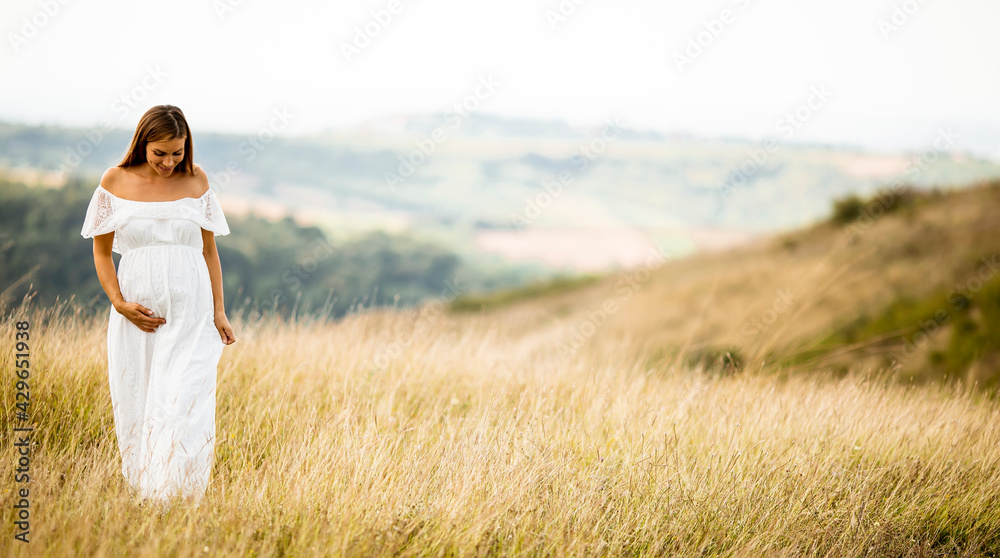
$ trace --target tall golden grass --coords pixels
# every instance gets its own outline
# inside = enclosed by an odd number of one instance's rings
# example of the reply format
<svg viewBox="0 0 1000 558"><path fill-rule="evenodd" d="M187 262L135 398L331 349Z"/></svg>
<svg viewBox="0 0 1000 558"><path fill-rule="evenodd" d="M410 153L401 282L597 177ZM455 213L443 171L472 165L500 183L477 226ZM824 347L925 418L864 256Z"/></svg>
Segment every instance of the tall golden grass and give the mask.
<svg viewBox="0 0 1000 558"><path fill-rule="evenodd" d="M594 334L573 353L555 350L566 329L516 313L453 316L430 311L367 312L335 322L234 315L238 343L225 349L218 375L216 461L209 490L200 507L177 504L164 513L133 501L121 475L106 372L105 314L88 318L66 303L50 309L19 308L0 322L3 381L1 554L23 556L179 556L496 555L971 556L1000 554L1000 409L968 388L903 384L863 369L839 378L820 372L791 374L763 365L731 375L677 365L678 359L645 359L641 339ZM30 544L13 540L13 323L25 319L32 323L31 414L37 429L32 457Z"/></svg>
<svg viewBox="0 0 1000 558"><path fill-rule="evenodd" d="M996 209L1000 184L949 194L928 210L882 217L849 243L840 228L823 224L780 240L719 254L700 255L482 313L448 314L440 301L419 310L356 313L336 322L243 314L231 316L239 342L225 350L218 372L216 461L207 497L198 508L178 502L166 512L135 501L121 475L107 378L106 313L91 318L72 303L7 310L0 322L1 516L0 555L35 556L625 555L834 556L1000 556L1000 405L974 387L974 381L907 383L861 359L846 375L815 368L781 369L767 355L791 349L902 294L916 295L963 282L981 258L1000 253ZM31 543L14 540L15 468L15 322L31 322L31 419L36 428L31 457ZM740 372L692 366L689 353L710 346L737 346L747 363ZM786 290L795 298L767 327L746 327L782 302Z"/></svg>

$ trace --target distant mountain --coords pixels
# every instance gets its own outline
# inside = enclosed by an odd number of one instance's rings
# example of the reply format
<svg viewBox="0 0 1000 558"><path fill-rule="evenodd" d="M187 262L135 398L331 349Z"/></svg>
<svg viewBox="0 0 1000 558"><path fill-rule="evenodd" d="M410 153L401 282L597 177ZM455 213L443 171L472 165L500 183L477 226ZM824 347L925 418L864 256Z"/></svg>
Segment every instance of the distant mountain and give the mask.
<svg viewBox="0 0 1000 558"><path fill-rule="evenodd" d="M294 214L340 237L380 228L430 238L470 257L524 259L554 266L597 268L630 265L632 258L650 246L666 246L676 255L745 240L754 234L800 227L826 215L833 200L851 193L867 194L901 182L920 188L966 184L1000 176L1000 164L951 150L946 137L928 137L928 149L911 152L875 153L849 147L747 141L736 138L703 138L635 130L617 122L586 130L558 120L511 119L472 112L461 116L448 112L376 119L355 127L306 136L282 137L265 130L251 135L196 133L194 158L209 171L212 183L232 211L278 216ZM119 161L130 138L131 131L46 127L0 124L0 167L16 173L48 171L50 183L68 175L96 176ZM595 231L607 231L608 242L595 242Z"/></svg>
<svg viewBox="0 0 1000 558"><path fill-rule="evenodd" d="M370 135L406 133L428 136L436 129L441 127L452 128L460 118L461 124L457 127L463 135L471 138L488 137L519 138L578 139L588 138L601 128L589 129L572 125L560 119L543 120L505 117L475 112L460 114L451 111L428 114L401 114L379 119L371 120L338 132L356 133ZM665 135L654 131L633 129L623 125L623 139L648 141L658 141L668 139Z"/></svg>

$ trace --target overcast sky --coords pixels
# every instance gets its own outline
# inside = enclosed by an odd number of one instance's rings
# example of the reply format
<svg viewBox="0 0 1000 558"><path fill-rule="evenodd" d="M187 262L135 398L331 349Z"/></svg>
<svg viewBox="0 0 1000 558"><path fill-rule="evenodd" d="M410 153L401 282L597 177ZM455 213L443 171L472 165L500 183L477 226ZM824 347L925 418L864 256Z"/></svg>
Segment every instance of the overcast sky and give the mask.
<svg viewBox="0 0 1000 558"><path fill-rule="evenodd" d="M276 109L294 115L283 133L295 134L349 125L398 113L444 111L475 93L481 77L499 83L492 93L480 86L479 112L501 115L564 119L574 124L597 126L614 115L631 127L702 134L841 143L888 149L931 145L939 127L951 126L960 137L958 147L1000 157L1000 2L993 0L722 0L710 2L632 0L507 0L500 2L445 0L326 2L315 0L173 0L165 3L115 0L4 0L0 7L0 84L0 120L92 126L107 118L115 126L133 129L144 109L163 102L181 106L195 130L253 133L268 125ZM782 117L811 100L814 109L800 109L793 134L782 138Z"/></svg>

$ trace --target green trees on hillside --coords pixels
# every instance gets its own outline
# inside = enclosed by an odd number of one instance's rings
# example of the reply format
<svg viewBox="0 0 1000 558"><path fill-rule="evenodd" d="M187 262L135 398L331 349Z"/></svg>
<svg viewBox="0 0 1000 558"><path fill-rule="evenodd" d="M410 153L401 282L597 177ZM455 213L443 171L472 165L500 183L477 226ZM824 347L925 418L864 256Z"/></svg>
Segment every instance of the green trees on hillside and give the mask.
<svg viewBox="0 0 1000 558"><path fill-rule="evenodd" d="M319 228L299 226L290 218L275 222L252 216L228 218L233 235L217 238L223 270L226 301L228 309L269 309L286 315L291 312L319 312L338 317L358 305L394 304L407 305L438 295L454 280L462 263L457 256L437 246L403 237L377 232L334 246ZM82 222L95 186L92 182L73 177L63 188L49 189L0 180L0 288L3 303L11 306L32 292L34 304L46 305L72 297L91 310L107 309L107 300L94 271L91 240L80 237Z"/></svg>

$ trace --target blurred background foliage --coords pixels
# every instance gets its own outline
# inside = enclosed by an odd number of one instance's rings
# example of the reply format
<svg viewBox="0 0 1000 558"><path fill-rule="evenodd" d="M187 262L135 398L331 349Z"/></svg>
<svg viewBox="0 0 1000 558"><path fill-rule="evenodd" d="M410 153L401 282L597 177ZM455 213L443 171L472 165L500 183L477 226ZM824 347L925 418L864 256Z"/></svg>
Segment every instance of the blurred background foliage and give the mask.
<svg viewBox="0 0 1000 558"><path fill-rule="evenodd" d="M505 279L464 264L459 256L438 245L404 236L375 231L340 242L331 241L319 228L299 225L292 219L271 220L252 215L227 217L233 234L217 238L224 279L224 289L227 309L250 311L272 310L286 316L295 311L339 317L359 306L388 305L406 306L430 298L450 300L467 289L486 290ZM84 215L98 180L73 177L61 188L38 187L0 178L0 285L4 285L3 302L13 304L32 291L35 303L44 306L72 297L87 310L106 310L108 301L95 273L90 239L80 236ZM114 254L116 265L121 256ZM517 277L505 277L510 283Z"/></svg>

